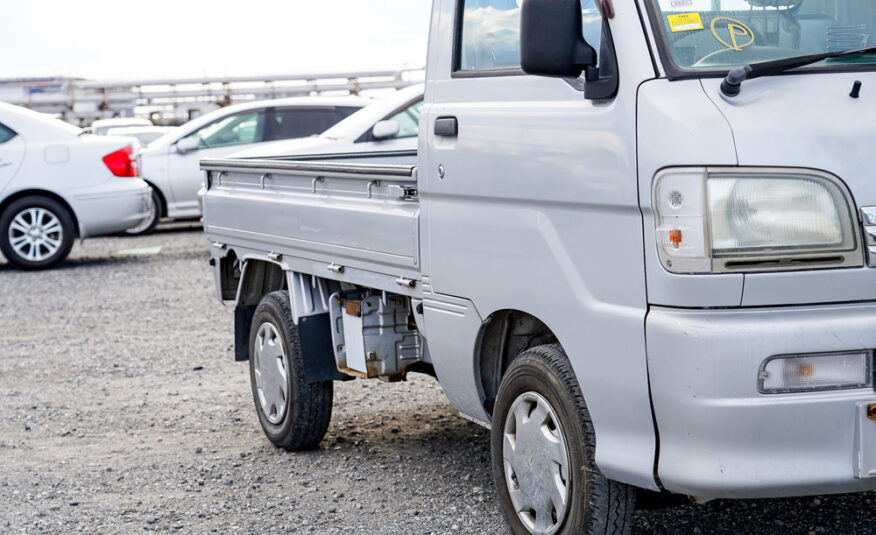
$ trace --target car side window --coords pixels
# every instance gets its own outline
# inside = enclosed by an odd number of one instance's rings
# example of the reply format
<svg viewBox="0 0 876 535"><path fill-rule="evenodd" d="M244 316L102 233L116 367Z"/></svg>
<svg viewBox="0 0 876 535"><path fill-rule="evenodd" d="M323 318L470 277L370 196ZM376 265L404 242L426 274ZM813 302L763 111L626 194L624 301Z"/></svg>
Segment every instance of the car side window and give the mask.
<svg viewBox="0 0 876 535"><path fill-rule="evenodd" d="M598 63L602 39L602 29L603 19L595 3L595 0L582 0L582 33L585 40L597 51L597 61Z"/></svg>
<svg viewBox="0 0 876 535"><path fill-rule="evenodd" d="M461 19L457 29L462 33L458 37L459 48L458 69L464 71L474 71L478 70L520 68L520 0L460 0L463 4L459 15Z"/></svg>
<svg viewBox="0 0 876 535"><path fill-rule="evenodd" d="M355 107L326 107L324 108L278 108L269 114L267 133L267 141L301 138L320 134L359 109Z"/></svg>
<svg viewBox="0 0 876 535"><path fill-rule="evenodd" d="M0 144L5 143L16 137L17 133L11 129L0 123Z"/></svg>
<svg viewBox="0 0 876 535"><path fill-rule="evenodd" d="M523 0L459 0L461 4L458 27L458 47L455 71L520 70L520 5ZM601 38L602 18L597 9L594 0L582 0L582 10L583 36L599 52Z"/></svg>
<svg viewBox="0 0 876 535"><path fill-rule="evenodd" d="M265 110L257 110L233 115L221 119L201 129L193 134L199 141L200 148L211 148L256 143L264 141L264 128Z"/></svg>
<svg viewBox="0 0 876 535"><path fill-rule="evenodd" d="M398 139L414 137L418 137L418 132L420 111L424 101L418 101L405 109L386 119L394 121L399 124L399 133L386 139Z"/></svg>

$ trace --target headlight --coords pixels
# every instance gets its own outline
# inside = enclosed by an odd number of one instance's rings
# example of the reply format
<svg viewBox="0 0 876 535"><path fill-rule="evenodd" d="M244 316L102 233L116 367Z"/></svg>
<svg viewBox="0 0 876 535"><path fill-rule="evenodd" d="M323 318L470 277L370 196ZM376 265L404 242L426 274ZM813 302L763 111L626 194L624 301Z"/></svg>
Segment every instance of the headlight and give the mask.
<svg viewBox="0 0 876 535"><path fill-rule="evenodd" d="M860 240L849 193L840 181L829 175L807 170L723 169L668 169L655 178L654 192L659 256L666 270L677 273L700 273L803 269L807 268L860 266L864 262L859 245Z"/></svg>

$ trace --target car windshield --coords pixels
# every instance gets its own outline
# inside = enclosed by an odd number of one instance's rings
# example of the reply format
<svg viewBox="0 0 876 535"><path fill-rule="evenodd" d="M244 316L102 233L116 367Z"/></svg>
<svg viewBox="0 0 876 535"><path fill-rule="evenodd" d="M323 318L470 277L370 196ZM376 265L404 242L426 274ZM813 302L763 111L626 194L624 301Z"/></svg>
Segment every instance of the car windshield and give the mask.
<svg viewBox="0 0 876 535"><path fill-rule="evenodd" d="M653 5L664 51L675 68L693 71L724 71L749 64L815 54L838 52L876 45L876 0L649 0ZM870 54L825 60L813 65L820 66L854 63L876 65L876 55Z"/></svg>

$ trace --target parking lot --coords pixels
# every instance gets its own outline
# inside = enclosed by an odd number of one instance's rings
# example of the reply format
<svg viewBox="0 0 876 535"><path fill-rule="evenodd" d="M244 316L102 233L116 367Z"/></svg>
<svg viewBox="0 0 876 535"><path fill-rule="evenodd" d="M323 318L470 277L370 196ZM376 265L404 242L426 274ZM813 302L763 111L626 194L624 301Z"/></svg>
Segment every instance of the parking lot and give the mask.
<svg viewBox="0 0 876 535"><path fill-rule="evenodd" d="M253 410L247 366L232 359L232 309L218 304L208 263L208 245L197 224L175 223L148 237L95 239L76 245L70 258L57 269L43 272L19 272L0 261L0 533L133 533L146 531L192 533L451 533L500 534L506 531L494 498L487 431L457 416L432 378L412 374L409 382L398 384L358 381L336 385L334 419L320 450L295 455L276 450L264 438ZM633 533L876 533L874 494L782 500L732 501L639 510Z"/></svg>

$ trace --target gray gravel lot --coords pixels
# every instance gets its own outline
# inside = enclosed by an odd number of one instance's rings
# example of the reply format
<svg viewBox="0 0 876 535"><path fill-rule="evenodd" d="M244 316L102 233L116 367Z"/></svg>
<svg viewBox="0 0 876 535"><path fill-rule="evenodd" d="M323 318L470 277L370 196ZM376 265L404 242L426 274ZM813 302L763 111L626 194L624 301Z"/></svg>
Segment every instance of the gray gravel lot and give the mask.
<svg viewBox="0 0 876 535"><path fill-rule="evenodd" d="M0 533L248 533L505 534L491 481L488 431L458 417L433 379L412 374L410 382L399 384L357 381L337 385L333 422L320 450L296 455L276 450L263 438L252 404L246 365L232 362L232 310L218 303L207 261L209 248L197 225L185 224L164 225L150 237L94 239L75 247L71 258L54 271L30 273L16 271L0 262ZM875 494L783 500L717 501L705 505L643 509L636 514L634 533L876 533Z"/></svg>

